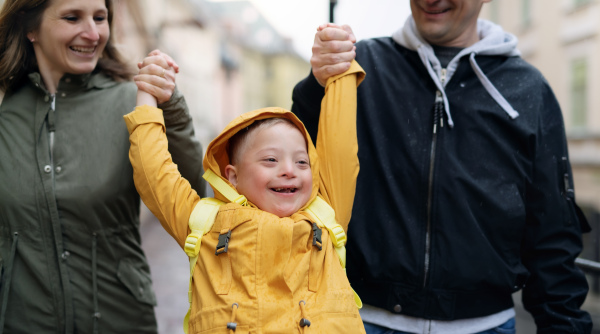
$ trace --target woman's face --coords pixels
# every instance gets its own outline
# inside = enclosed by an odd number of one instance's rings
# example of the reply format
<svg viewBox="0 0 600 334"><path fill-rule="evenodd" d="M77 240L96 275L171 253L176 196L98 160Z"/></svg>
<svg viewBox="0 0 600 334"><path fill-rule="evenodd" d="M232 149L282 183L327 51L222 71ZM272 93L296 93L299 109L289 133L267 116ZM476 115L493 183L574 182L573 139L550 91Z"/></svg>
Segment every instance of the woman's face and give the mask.
<svg viewBox="0 0 600 334"><path fill-rule="evenodd" d="M110 32L108 20L108 11L105 4L105 0L51 0L50 6L44 11L40 26L37 30L27 34L28 39L33 39L33 45L40 72L44 75L49 75L57 83L65 73L78 74L89 73L93 71L104 49L109 38Z"/></svg>

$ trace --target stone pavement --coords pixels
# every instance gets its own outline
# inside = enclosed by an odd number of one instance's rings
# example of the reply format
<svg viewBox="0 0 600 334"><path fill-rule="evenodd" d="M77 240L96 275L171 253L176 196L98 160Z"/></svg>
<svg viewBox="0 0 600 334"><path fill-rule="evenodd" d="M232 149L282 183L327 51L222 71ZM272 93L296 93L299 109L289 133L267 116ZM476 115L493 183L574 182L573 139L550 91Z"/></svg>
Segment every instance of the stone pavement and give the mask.
<svg viewBox="0 0 600 334"><path fill-rule="evenodd" d="M189 264L188 257L175 241L163 228L158 221L143 204L140 218L141 224L140 230L142 241L142 247L147 257L150 267L153 284L157 299L157 305L155 309L158 325L158 334L170 334L183 333L183 319L189 307L187 296L189 281Z"/></svg>

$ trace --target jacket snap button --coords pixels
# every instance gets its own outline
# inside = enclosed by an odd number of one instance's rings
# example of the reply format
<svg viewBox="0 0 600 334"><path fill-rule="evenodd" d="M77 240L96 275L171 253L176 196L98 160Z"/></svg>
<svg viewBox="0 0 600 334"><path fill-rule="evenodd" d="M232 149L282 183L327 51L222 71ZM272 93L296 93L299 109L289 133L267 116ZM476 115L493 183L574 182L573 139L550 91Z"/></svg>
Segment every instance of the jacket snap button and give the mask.
<svg viewBox="0 0 600 334"><path fill-rule="evenodd" d="M49 97L47 94L44 98L44 101L47 102L49 101Z"/></svg>
<svg viewBox="0 0 600 334"><path fill-rule="evenodd" d="M398 305L395 305L393 309L395 311L393 312L399 313L403 310L402 309L401 305L397 304Z"/></svg>
<svg viewBox="0 0 600 334"><path fill-rule="evenodd" d="M61 166L57 166L55 169L56 174L57 173L60 173L62 169Z"/></svg>
<svg viewBox="0 0 600 334"><path fill-rule="evenodd" d="M61 97L66 97L66 93L62 92L64 93L61 93Z"/></svg>
<svg viewBox="0 0 600 334"><path fill-rule="evenodd" d="M46 165L45 167L44 165L44 172L49 173L50 173L52 169L50 165Z"/></svg>
<svg viewBox="0 0 600 334"><path fill-rule="evenodd" d="M70 255L70 252L68 251L66 251L62 253L62 256L61 254L62 259L66 260Z"/></svg>

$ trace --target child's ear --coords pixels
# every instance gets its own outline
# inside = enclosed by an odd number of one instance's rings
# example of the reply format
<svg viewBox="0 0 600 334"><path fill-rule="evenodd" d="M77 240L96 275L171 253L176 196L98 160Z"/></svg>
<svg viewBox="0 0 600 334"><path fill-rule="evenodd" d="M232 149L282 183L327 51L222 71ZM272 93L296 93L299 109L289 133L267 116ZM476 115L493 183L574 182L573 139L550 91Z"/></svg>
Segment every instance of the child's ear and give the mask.
<svg viewBox="0 0 600 334"><path fill-rule="evenodd" d="M237 172L236 167L230 164L228 164L225 168L224 173L225 171L225 176L231 184L235 187L237 186Z"/></svg>

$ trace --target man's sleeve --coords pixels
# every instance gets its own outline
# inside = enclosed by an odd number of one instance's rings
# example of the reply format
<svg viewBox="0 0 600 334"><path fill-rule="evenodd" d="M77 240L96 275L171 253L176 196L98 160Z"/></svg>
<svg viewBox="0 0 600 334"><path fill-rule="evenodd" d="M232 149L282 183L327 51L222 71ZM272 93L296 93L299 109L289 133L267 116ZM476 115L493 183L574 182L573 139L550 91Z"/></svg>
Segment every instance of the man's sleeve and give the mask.
<svg viewBox="0 0 600 334"><path fill-rule="evenodd" d="M203 168L202 164L203 154L202 148L194 133L193 123L184 96L176 88L170 100L158 106L164 111L164 119L166 127L166 133L169 145L168 149L172 156L173 161L177 166L183 177L189 181L192 187L201 197L205 197L205 192L206 186L203 177Z"/></svg>
<svg viewBox="0 0 600 334"><path fill-rule="evenodd" d="M303 80L298 83L294 88L292 96L293 105L291 111L303 122L313 141L316 144L318 126L321 107L321 102L325 93L325 89L321 86L313 75L311 70L309 75Z"/></svg>
<svg viewBox="0 0 600 334"><path fill-rule="evenodd" d="M576 205L563 121L560 108L550 88L545 83L544 96L545 105L540 107L537 136L530 142L535 149L531 179L526 188L527 218L525 237L522 243L522 259L531 274L523 290L523 302L525 307L534 317L539 333L591 333L592 323L589 314L579 308L587 297L588 285L584 275L575 264L575 260L582 250L582 242L581 233L589 231L589 225Z"/></svg>

